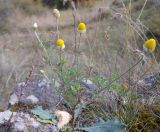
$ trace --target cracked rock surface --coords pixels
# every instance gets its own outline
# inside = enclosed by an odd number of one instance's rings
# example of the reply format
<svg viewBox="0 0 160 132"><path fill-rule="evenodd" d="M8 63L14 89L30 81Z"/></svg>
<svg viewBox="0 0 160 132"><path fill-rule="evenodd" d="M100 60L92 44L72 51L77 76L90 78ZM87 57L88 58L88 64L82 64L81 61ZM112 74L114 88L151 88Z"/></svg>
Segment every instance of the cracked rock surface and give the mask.
<svg viewBox="0 0 160 132"><path fill-rule="evenodd" d="M61 97L57 95L55 88L51 85L51 82L46 79L41 80L29 81L26 86L25 86L24 82L20 83L14 88L12 93L10 97L9 104L9 105L13 106L15 104L19 102L25 104L33 104L44 105L44 104L49 108L53 107L54 108L59 102L61 98ZM22 92L22 96L20 96L21 94L21 90Z"/></svg>

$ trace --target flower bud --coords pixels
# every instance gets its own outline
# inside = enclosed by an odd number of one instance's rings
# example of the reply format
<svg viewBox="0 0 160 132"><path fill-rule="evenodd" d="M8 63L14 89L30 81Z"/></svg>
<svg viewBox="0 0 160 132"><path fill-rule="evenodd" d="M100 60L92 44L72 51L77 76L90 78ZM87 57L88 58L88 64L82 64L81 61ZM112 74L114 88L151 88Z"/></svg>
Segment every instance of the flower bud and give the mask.
<svg viewBox="0 0 160 132"><path fill-rule="evenodd" d="M38 24L35 22L33 25L34 30L36 30L38 28Z"/></svg>
<svg viewBox="0 0 160 132"><path fill-rule="evenodd" d="M156 46L156 40L154 38L150 38L152 39L149 39L144 43L143 48L146 52L153 52L155 50Z"/></svg>
<svg viewBox="0 0 160 132"><path fill-rule="evenodd" d="M58 9L53 9L53 14L57 19L60 18L60 13Z"/></svg>

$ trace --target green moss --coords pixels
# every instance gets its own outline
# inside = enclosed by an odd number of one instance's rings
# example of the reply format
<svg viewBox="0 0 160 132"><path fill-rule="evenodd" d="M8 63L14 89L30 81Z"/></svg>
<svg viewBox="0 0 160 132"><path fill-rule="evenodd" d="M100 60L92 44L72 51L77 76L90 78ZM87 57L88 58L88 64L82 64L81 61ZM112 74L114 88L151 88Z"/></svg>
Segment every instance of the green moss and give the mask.
<svg viewBox="0 0 160 132"><path fill-rule="evenodd" d="M133 119L128 125L127 131L128 130L130 132L137 132L142 131L147 132L151 131L160 130L160 113L159 115L160 111L160 104L159 102L151 106L144 106L137 114Z"/></svg>
<svg viewBox="0 0 160 132"><path fill-rule="evenodd" d="M29 105L23 104L24 103L20 103L16 104L9 109L13 112L22 111L27 111L35 107L34 106L33 104Z"/></svg>

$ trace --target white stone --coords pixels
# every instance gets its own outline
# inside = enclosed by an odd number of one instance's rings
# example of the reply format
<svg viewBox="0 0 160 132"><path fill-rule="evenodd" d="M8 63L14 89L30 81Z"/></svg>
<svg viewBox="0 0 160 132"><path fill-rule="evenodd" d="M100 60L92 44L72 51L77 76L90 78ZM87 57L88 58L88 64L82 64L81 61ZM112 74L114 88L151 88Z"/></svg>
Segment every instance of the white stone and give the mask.
<svg viewBox="0 0 160 132"><path fill-rule="evenodd" d="M20 82L22 83L18 83L18 87L23 87L25 84L25 82Z"/></svg>
<svg viewBox="0 0 160 132"><path fill-rule="evenodd" d="M17 122L14 124L14 128L19 131L24 131L25 127L25 126L24 122Z"/></svg>
<svg viewBox="0 0 160 132"><path fill-rule="evenodd" d="M138 84L140 85L144 85L145 84L144 80L138 80Z"/></svg>
<svg viewBox="0 0 160 132"><path fill-rule="evenodd" d="M9 102L11 105L15 105L14 104L18 103L18 96L16 94L12 94L10 97Z"/></svg>
<svg viewBox="0 0 160 132"><path fill-rule="evenodd" d="M40 123L34 120L32 121L32 125L34 128L38 128L40 125ZM33 119L33 118L32 117L32 119Z"/></svg>
<svg viewBox="0 0 160 132"><path fill-rule="evenodd" d="M34 104L38 103L39 101L39 99L33 95L28 96L26 99L29 100Z"/></svg>
<svg viewBox="0 0 160 132"><path fill-rule="evenodd" d="M90 80L84 79L83 82L88 84L89 85L93 84L94 83Z"/></svg>
<svg viewBox="0 0 160 132"><path fill-rule="evenodd" d="M0 112L0 124L4 124L5 122L9 120L12 114L12 113L15 114L9 110L7 110L3 112Z"/></svg>
<svg viewBox="0 0 160 132"><path fill-rule="evenodd" d="M48 85L46 84L50 84L50 81L47 79L42 79L44 80L39 80L38 85L38 87L42 87Z"/></svg>

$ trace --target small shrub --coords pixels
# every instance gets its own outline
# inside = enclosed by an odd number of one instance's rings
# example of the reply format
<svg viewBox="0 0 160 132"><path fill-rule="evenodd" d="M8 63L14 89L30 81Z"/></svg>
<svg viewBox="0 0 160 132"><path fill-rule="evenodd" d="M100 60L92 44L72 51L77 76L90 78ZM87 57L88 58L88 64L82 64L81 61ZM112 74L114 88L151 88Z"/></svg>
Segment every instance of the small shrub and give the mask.
<svg viewBox="0 0 160 132"><path fill-rule="evenodd" d="M59 9L64 9L68 8L69 4L68 1L65 5L63 1L64 0L42 0L42 2L43 4L48 6L51 7L57 7Z"/></svg>

